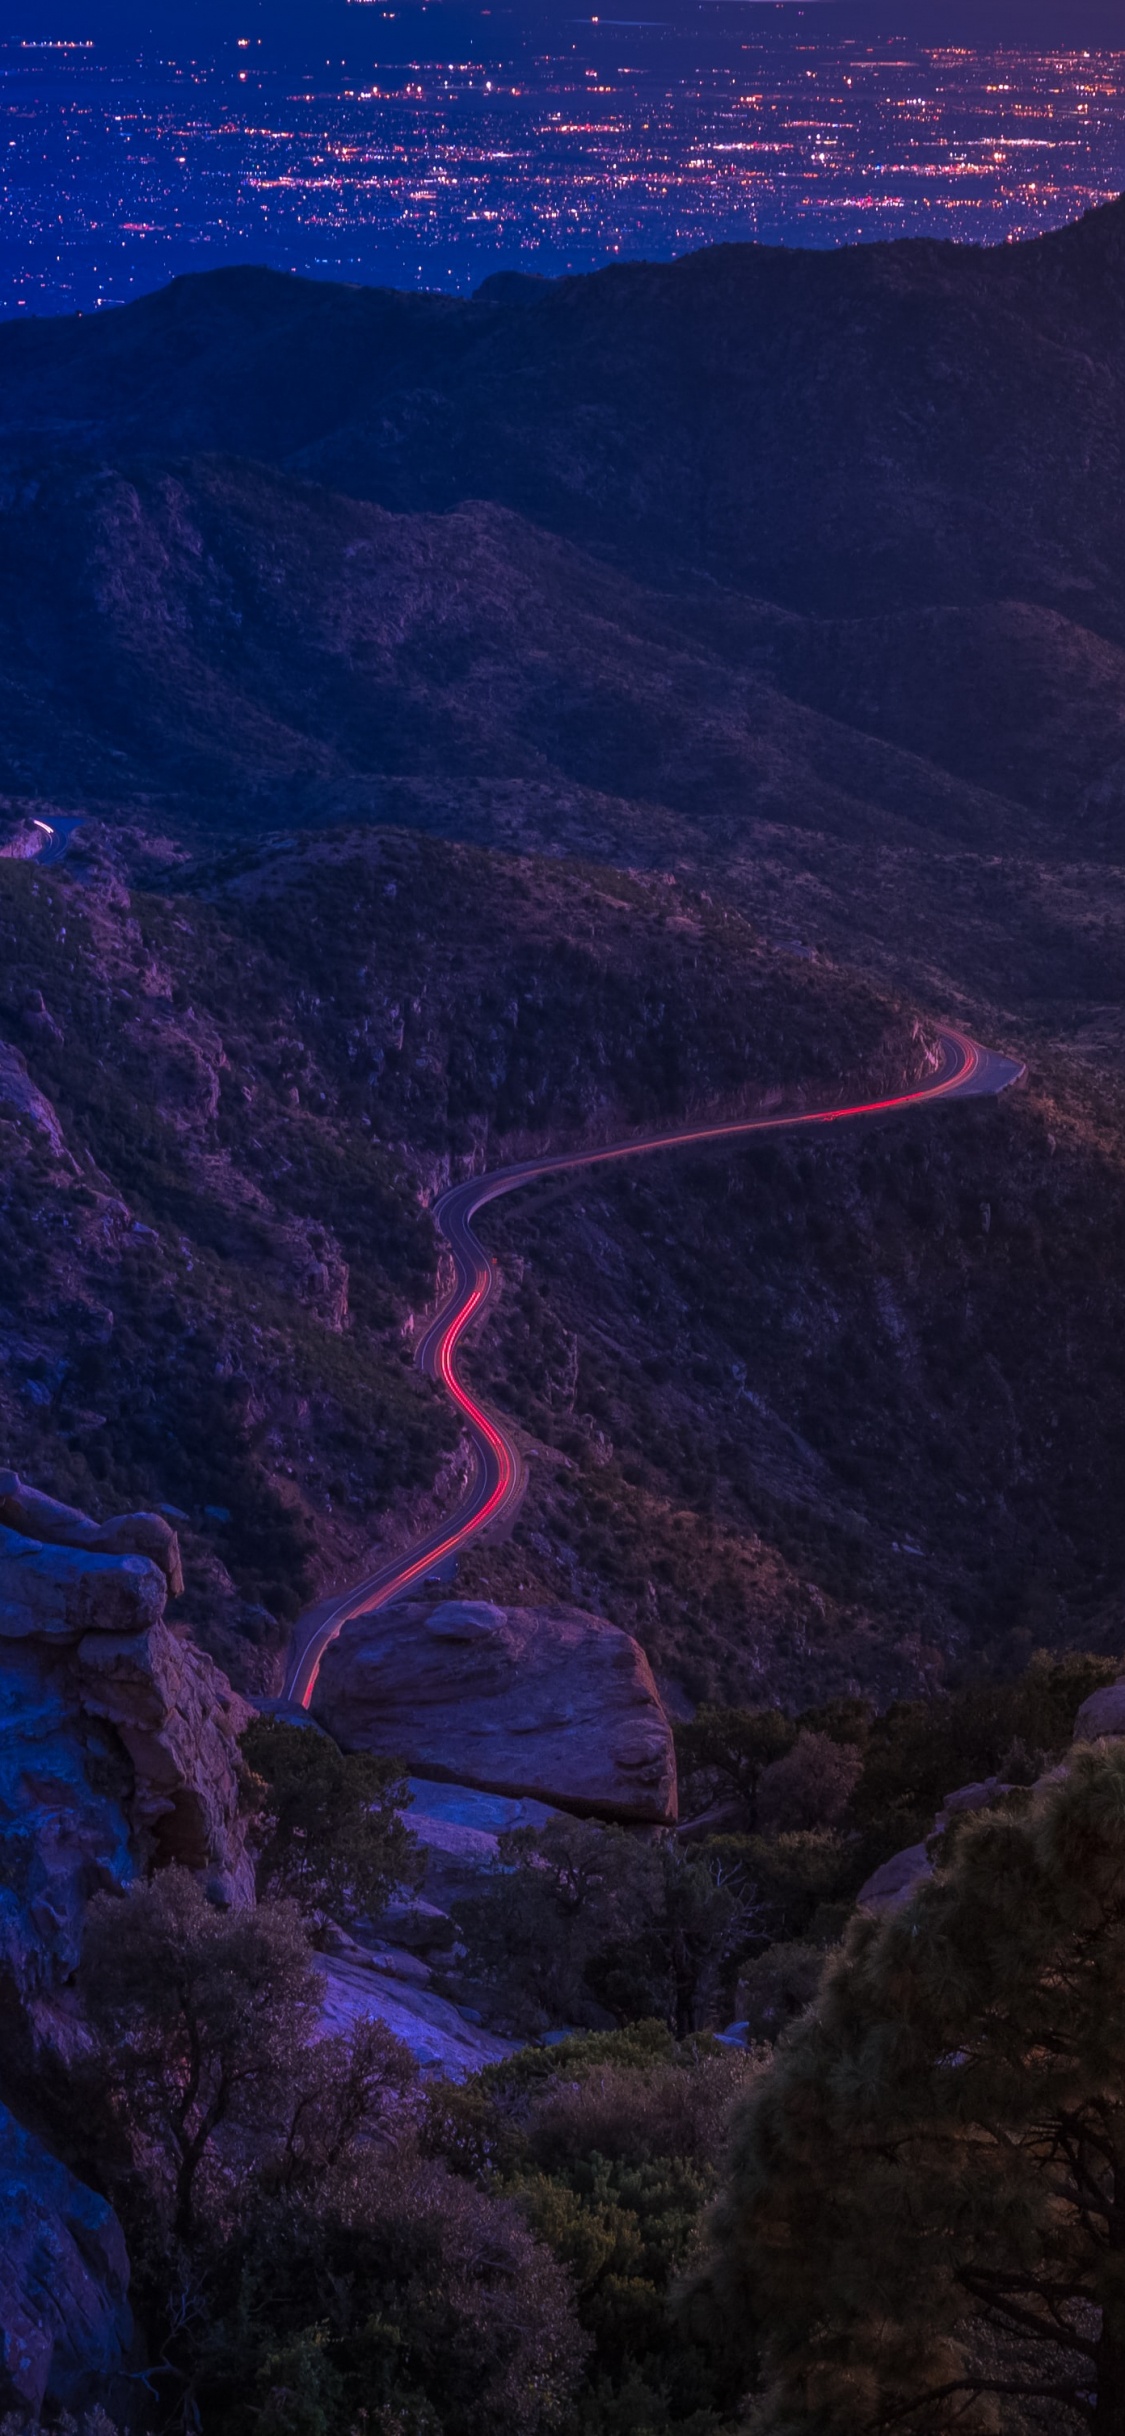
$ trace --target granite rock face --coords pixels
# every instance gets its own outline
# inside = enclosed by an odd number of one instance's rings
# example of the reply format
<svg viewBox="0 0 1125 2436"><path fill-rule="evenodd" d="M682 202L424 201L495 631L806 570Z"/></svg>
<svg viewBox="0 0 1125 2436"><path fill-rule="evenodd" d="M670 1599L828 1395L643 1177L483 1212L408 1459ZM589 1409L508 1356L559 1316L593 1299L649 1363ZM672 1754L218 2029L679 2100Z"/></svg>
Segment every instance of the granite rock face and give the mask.
<svg viewBox="0 0 1125 2436"><path fill-rule="evenodd" d="M0 2104L0 2413L12 2412L37 2424L43 2406L72 2411L106 2398L109 2382L125 2366L133 2334L128 2302L128 2265L121 2227L107 2202L81 2184Z"/></svg>
<svg viewBox="0 0 1125 2436"><path fill-rule="evenodd" d="M114 1732L83 1715L76 1693L56 1666L43 1664L44 1652L25 1641L0 1653L0 1835L6 1862L0 1881L0 1997L4 2009L7 2062L26 2070L42 2037L54 2035L53 2004L77 1966L85 1906L98 1890L123 1888L135 1872L129 1811L134 1775Z"/></svg>
<svg viewBox="0 0 1125 2436"><path fill-rule="evenodd" d="M6 2097L21 2106L51 2049L64 2054L81 2033L72 1990L87 1905L103 1889L121 1890L141 1871L173 1859L198 1872L218 1902L253 1901L253 1879L239 1808L239 1737L252 1713L210 1659L174 1635L163 1619L168 1590L180 1580L176 1538L160 1516L129 1516L101 1526L0 1473L0 2070ZM45 2404L52 2414L106 2401L133 2339L127 2300L128 2268L121 2228L108 2204L81 2185L0 2102L0 2408L36 2425Z"/></svg>
<svg viewBox="0 0 1125 2436"><path fill-rule="evenodd" d="M501 1608L482 1601L449 1600L431 1608L413 1601L350 1623L324 1656L314 1699L314 1714L344 1749L403 1757L413 1774L513 1798L530 1797L581 1815L638 1823L669 1824L678 1815L673 1738L646 1657L631 1637L600 1618L571 1608Z"/></svg>
<svg viewBox="0 0 1125 2436"><path fill-rule="evenodd" d="M423 2076L438 2075L457 2081L516 2052L516 2043L498 2036L468 2018L455 2005L423 1985L411 1984L396 1967L389 1969L377 1954L362 1961L337 1956L323 1956L318 1963L325 1982L322 2021L326 2033L347 2032L363 2020L380 2020L409 2048Z"/></svg>
<svg viewBox="0 0 1125 2436"><path fill-rule="evenodd" d="M76 1652L80 1696L85 1717L103 1719L115 1728L135 1773L130 1815L135 1840L150 1837L157 1857L205 1874L214 1893L226 1902L253 1902L253 1872L239 1815L240 1766L237 1741L254 1714L209 1658L157 1622L141 1635L88 1634Z"/></svg>
<svg viewBox="0 0 1125 2436"><path fill-rule="evenodd" d="M252 1715L211 1660L170 1632L163 1619L169 1580L178 1576L178 1549L161 1517L129 1517L101 1527L25 1487L10 1473L0 1475L0 1517L16 1512L52 1533L50 1541L25 1536L0 1520L0 1828L6 1861L0 1880L0 2001L6 2013L10 2070L29 2074L41 2042L66 2035L66 1987L77 1965L85 1906L99 1889L124 1887L138 1871L174 1859L197 1871L220 1902L252 1901L253 1879L239 1807L240 1766L237 1739ZM104 1542L115 1538L126 1547L144 1537L160 1556L109 1551ZM72 1547L62 1535L72 1527L80 1544ZM101 1550L87 1546L91 1532L103 1540Z"/></svg>
<svg viewBox="0 0 1125 2436"><path fill-rule="evenodd" d="M23 1122L45 1139L55 1160L66 1163L77 1174L77 1167L67 1147L59 1120L52 1104L31 1081L23 1054L9 1044L0 1042L0 1110L7 1116Z"/></svg>

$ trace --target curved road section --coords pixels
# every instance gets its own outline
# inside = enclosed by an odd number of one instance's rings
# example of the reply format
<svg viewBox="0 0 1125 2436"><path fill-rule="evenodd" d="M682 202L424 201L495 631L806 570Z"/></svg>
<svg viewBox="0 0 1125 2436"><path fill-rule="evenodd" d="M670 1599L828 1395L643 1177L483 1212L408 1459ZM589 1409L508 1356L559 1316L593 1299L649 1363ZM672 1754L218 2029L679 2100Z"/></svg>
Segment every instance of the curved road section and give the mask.
<svg viewBox="0 0 1125 2436"><path fill-rule="evenodd" d="M918 1088L887 1099L659 1132L606 1146L532 1159L477 1176L448 1190L434 1205L433 1215L452 1253L455 1283L419 1345L415 1359L425 1374L441 1382L462 1414L475 1454L474 1478L457 1510L411 1549L391 1559L363 1581L308 1610L296 1625L286 1690L287 1702L308 1708L323 1654L347 1621L387 1605L518 1505L526 1481L520 1453L500 1422L477 1401L458 1370L458 1351L467 1332L485 1309L495 1286L496 1268L473 1232L473 1220L486 1205L548 1175L622 1160L653 1152L730 1141L885 1115L953 1098L997 1096L1021 1078L1024 1067L947 1027L938 1033L939 1062L931 1078Z"/></svg>

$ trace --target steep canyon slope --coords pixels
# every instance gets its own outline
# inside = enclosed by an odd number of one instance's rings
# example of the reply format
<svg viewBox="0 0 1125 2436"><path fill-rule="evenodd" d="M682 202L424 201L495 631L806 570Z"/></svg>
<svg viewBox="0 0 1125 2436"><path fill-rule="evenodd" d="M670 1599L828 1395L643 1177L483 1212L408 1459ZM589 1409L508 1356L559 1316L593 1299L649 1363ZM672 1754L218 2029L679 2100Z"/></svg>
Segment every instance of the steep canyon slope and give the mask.
<svg viewBox="0 0 1125 2436"><path fill-rule="evenodd" d="M105 1502L169 1508L182 1530L193 1628L243 1683L275 1689L284 1630L307 1595L369 1568L372 1549L397 1547L434 1500L449 1502L466 1460L443 1399L411 1369L415 1321L436 1294L438 1245L424 1205L454 1170L545 1142L580 1142L704 1107L749 1108L771 1095L838 1097L861 1076L875 1093L925 1071L929 1048L918 1015L846 971L769 951L745 920L654 877L504 855L391 830L328 832L165 873L147 857L148 886L126 890L113 848L92 825L59 870L0 859L0 1141L4 1281L0 1311L0 1415L12 1462L56 1493L96 1511Z"/></svg>

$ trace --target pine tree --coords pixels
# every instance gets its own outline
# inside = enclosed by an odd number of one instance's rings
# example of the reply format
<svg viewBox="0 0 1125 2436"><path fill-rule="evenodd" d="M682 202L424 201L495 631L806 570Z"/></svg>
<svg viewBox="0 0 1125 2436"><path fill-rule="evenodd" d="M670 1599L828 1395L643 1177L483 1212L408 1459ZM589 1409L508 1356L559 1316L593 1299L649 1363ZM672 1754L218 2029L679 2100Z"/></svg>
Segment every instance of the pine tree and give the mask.
<svg viewBox="0 0 1125 2436"><path fill-rule="evenodd" d="M1056 1779L962 1822L946 1840L935 1878L892 1918L859 1917L813 2011L783 2046L743 2118L718 2227L715 2285L748 2346L753 2323L765 2372L759 2424L782 2436L853 2436L891 2428L931 2435L1022 2426L1125 2436L1125 1745L1084 1749Z"/></svg>

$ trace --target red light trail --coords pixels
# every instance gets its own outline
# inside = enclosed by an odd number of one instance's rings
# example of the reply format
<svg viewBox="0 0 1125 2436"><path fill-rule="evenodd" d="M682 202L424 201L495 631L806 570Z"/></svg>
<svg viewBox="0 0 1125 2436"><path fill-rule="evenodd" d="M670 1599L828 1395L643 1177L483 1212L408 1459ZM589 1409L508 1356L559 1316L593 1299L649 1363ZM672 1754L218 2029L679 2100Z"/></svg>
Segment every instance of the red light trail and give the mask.
<svg viewBox="0 0 1125 2436"><path fill-rule="evenodd" d="M930 1082L883 1099L676 1129L612 1144L531 1159L472 1178L448 1189L435 1204L433 1216L449 1247L456 1271L454 1286L420 1343L415 1360L424 1373L440 1381L465 1419L476 1457L476 1476L457 1511L404 1555L390 1559L375 1573L305 1613L296 1626L285 1696L293 1703L308 1708L324 1652L347 1621L385 1606L520 1503L525 1469L517 1447L494 1416L479 1403L458 1371L455 1357L466 1332L487 1305L495 1284L495 1265L472 1231L472 1220L487 1204L544 1177L659 1151L737 1141L809 1127L885 1116L953 1097L997 1096L1021 1078L1023 1067L947 1026L939 1029L940 1065Z"/></svg>

